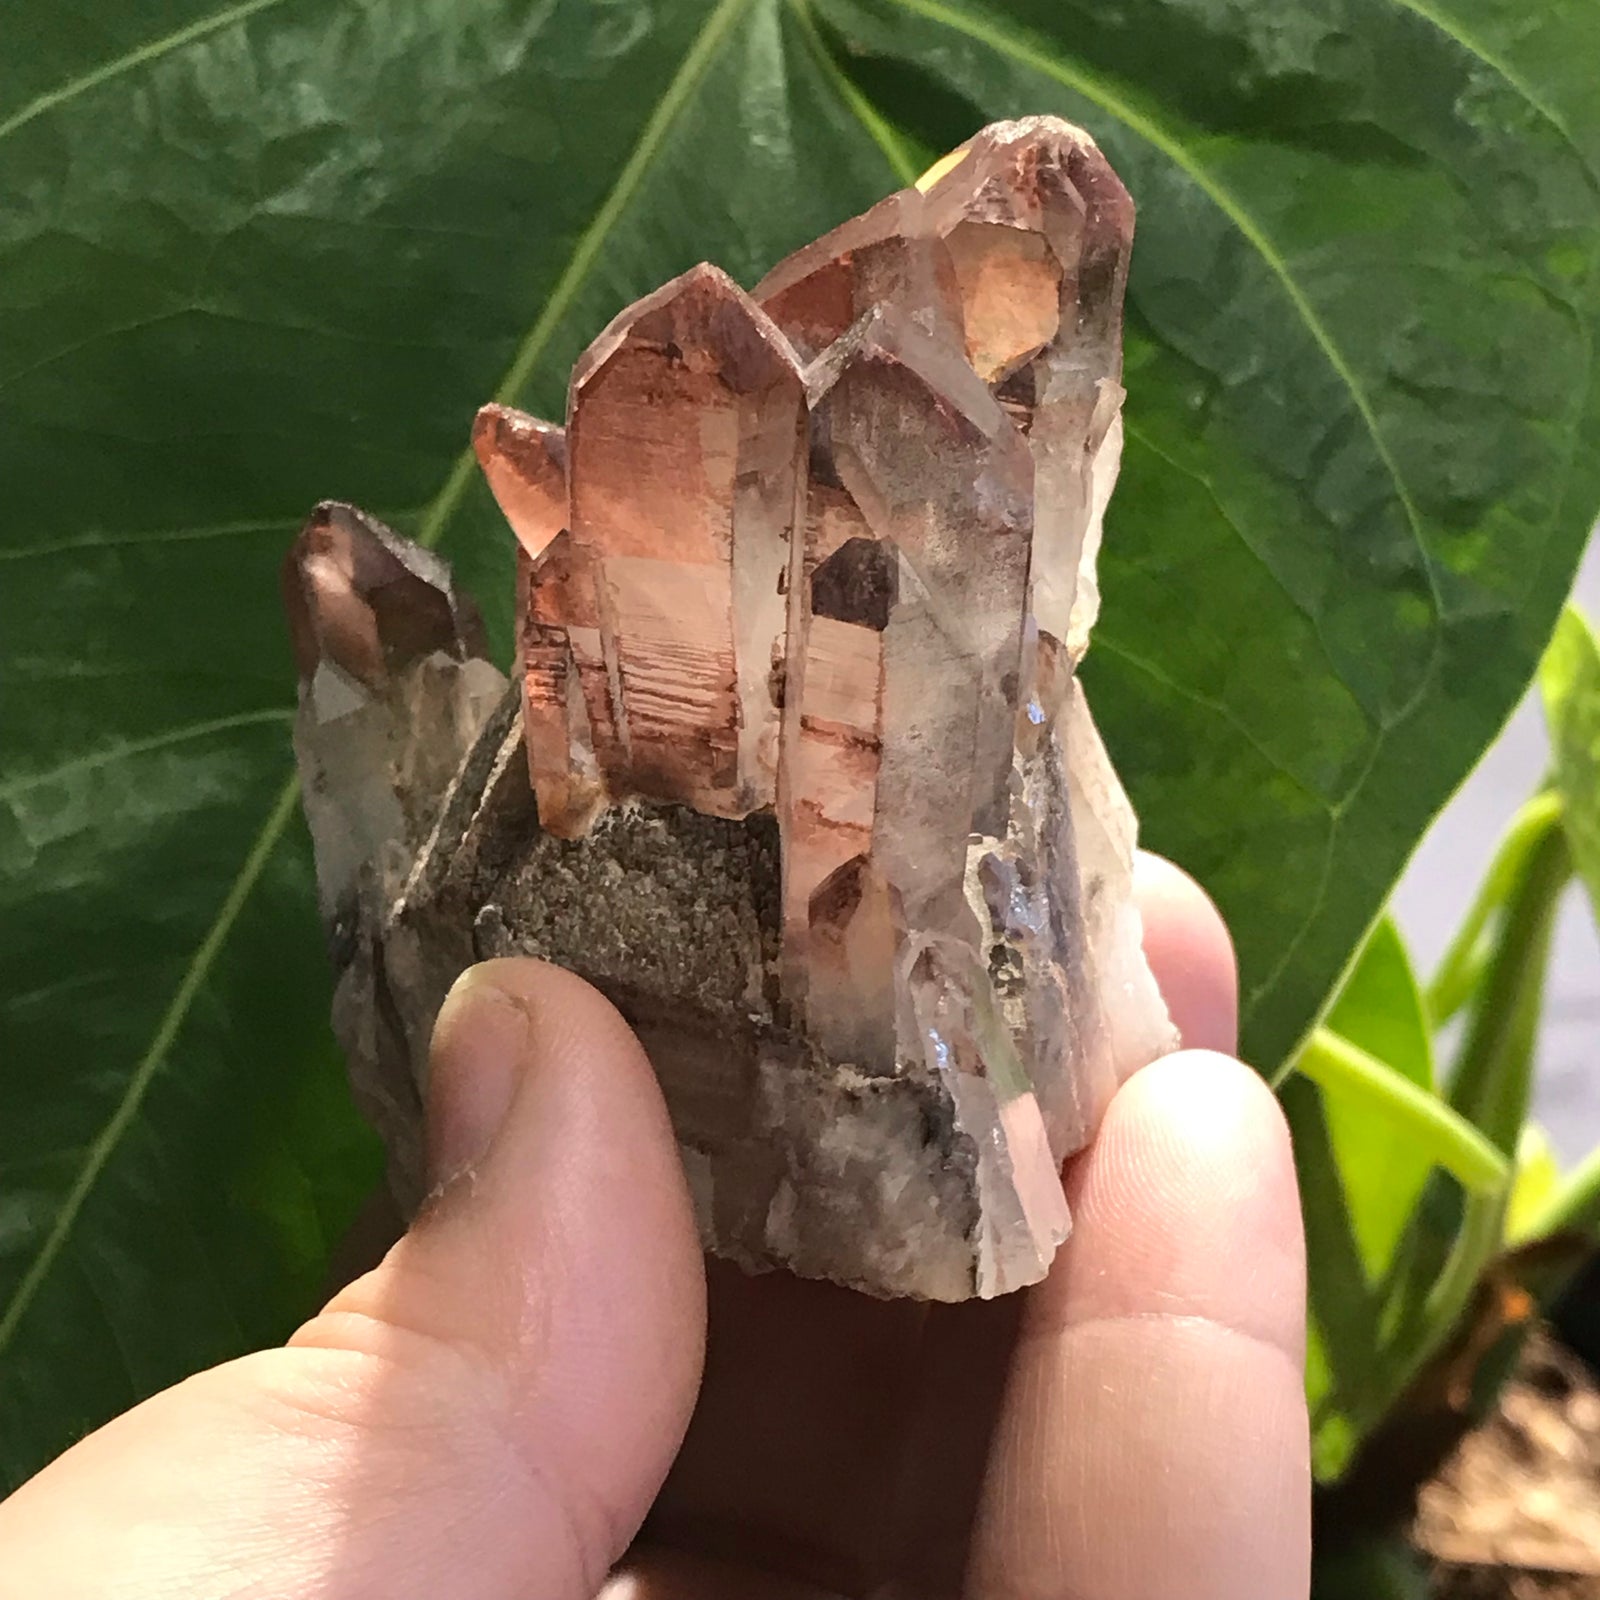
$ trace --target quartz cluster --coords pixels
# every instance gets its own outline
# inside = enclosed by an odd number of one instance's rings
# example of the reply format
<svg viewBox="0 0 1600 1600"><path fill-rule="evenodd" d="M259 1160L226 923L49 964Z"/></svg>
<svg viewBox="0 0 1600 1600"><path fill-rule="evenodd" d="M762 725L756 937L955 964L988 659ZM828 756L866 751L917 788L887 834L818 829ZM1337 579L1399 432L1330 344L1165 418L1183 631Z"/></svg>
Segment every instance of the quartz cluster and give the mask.
<svg viewBox="0 0 1600 1600"><path fill-rule="evenodd" d="M750 293L704 264L620 313L575 366L564 430L497 405L480 412L473 443L518 544L517 682L504 697L439 562L347 509L320 508L286 568L303 675L299 751L340 982L335 1021L396 1152L411 1151L429 1025L448 982L473 959L522 952L560 961L602 986L638 1030L664 1084L707 1246L753 1267L780 1265L880 1293L955 1299L1001 1293L1040 1279L1069 1226L1058 1169L1088 1140L1119 1080L1176 1042L1146 964L1130 885L1135 824L1074 675L1098 607L1094 560L1120 452L1121 301L1133 220L1129 197L1088 135L1052 118L991 126L922 179L783 262Z"/></svg>

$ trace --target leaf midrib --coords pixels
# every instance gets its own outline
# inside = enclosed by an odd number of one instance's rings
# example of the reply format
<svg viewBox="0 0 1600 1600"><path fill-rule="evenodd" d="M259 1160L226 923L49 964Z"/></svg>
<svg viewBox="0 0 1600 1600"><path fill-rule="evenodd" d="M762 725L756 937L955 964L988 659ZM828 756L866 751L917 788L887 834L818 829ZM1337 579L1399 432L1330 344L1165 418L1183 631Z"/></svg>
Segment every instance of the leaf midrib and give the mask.
<svg viewBox="0 0 1600 1600"><path fill-rule="evenodd" d="M295 809L299 794L299 779L292 775L284 784L213 921L186 968L183 977L109 1119L89 1147L84 1164L39 1249L0 1316L0 1360L5 1355L37 1293L64 1250L84 1204L138 1111ZM511 399L523 387L677 117L688 102L723 40L752 0L720 0L694 38L613 185L579 242L494 395L501 400ZM430 547L439 541L470 480L474 459L471 449L464 450L423 518L419 540ZM223 16L232 21L282 0L249 0ZM168 38L167 50L199 37L192 27ZM86 79L57 93L50 104L58 104L92 83ZM103 68L93 83L115 74ZM150 59L154 47L147 47L138 59ZM115 70L137 64L131 57ZM1 138L12 124L0 124Z"/></svg>
<svg viewBox="0 0 1600 1600"><path fill-rule="evenodd" d="M896 180L907 187L916 184L919 174L887 121L882 117L829 51L818 27L809 0L789 0L789 5L807 45L824 77L839 100L878 147Z"/></svg>
<svg viewBox="0 0 1600 1600"><path fill-rule="evenodd" d="M119 761L172 748L219 734L257 726L287 723L294 713L287 707L273 706L186 724L135 740L127 740L75 757L51 767L0 783L0 802L9 802L19 795L58 781L70 775L94 770Z"/></svg>

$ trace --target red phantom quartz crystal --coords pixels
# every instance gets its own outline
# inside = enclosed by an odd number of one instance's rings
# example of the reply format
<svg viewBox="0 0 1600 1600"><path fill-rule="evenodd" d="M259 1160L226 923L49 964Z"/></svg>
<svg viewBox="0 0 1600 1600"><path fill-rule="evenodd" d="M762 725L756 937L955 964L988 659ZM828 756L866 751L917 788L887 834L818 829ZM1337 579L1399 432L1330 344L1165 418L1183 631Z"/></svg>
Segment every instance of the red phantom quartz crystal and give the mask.
<svg viewBox="0 0 1600 1600"><path fill-rule="evenodd" d="M638 1033L660 1078L707 1247L753 1268L776 1265L875 1292L950 1300L1001 1293L1041 1279L1070 1225L1058 1170L1091 1137L1119 1080L1177 1042L1144 960L1131 880L1136 825L1075 677L1098 605L1094 563L1121 449L1121 302L1133 221L1129 198L1090 138L1060 121L1038 118L987 128L924 179L796 253L748 294L717 268L700 265L621 313L576 364L563 428L494 404L479 414L473 446L517 541L517 685L509 691L444 563L349 507L319 507L289 555L284 583L302 681L295 740L337 982L333 1015L358 1094L387 1138L396 1191L415 1205L425 1183L421 1119L429 1037L442 996L467 964L501 954L557 960L603 988Z"/></svg>
<svg viewBox="0 0 1600 1600"><path fill-rule="evenodd" d="M519 540L520 650L528 758L543 827L578 840L608 809L646 801L731 819L772 810L782 851L780 1003L830 1067L877 1079L916 1073L939 1083L975 1150L980 1222L972 1240L976 1292L993 1293L1039 1278L1069 1225L1056 1176L1061 1160L1088 1140L1118 1080L1174 1042L1143 957L1130 883L1135 824L1074 678L1098 605L1094 561L1120 452L1121 303L1133 217L1128 195L1088 136L1052 118L991 126L928 176L787 259L748 295L719 270L701 265L620 314L576 365L564 433L499 406L484 409L475 437L481 464Z"/></svg>

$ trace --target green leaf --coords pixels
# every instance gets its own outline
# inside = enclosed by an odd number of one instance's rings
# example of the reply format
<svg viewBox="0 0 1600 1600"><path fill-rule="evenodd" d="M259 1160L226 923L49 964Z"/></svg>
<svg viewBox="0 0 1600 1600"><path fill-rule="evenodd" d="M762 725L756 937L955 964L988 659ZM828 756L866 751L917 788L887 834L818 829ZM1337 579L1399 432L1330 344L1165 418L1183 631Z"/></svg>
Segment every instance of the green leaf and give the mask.
<svg viewBox="0 0 1600 1600"><path fill-rule="evenodd" d="M1430 1021L1404 944L1390 917L1378 922L1340 988L1325 1025L1316 1030L1296 1057L1296 1076L1281 1091L1294 1139L1308 1242L1310 1321L1307 1378L1316 1473L1325 1480L1337 1478L1430 1347L1459 1312L1462 1287L1469 1289L1499 1239L1498 1224L1511 1169L1499 1150L1435 1094Z"/></svg>
<svg viewBox="0 0 1600 1600"><path fill-rule="evenodd" d="M1541 1173L1527 1198L1513 1242L1536 1241L1567 1232L1600 1246L1600 1148L1596 1148L1563 1179L1559 1173Z"/></svg>
<svg viewBox="0 0 1600 1600"><path fill-rule="evenodd" d="M1388 1089L1349 1073L1334 1076L1314 1070L1308 1073L1322 1087L1322 1100L1342 1192L1370 1279L1377 1282L1386 1270L1441 1146L1419 1134L1419 1118L1399 1102L1406 1086L1428 1111L1441 1109L1432 1099L1434 1077L1431 1030L1406 947L1391 917L1378 921L1342 986L1325 1024L1328 1033L1361 1051L1400 1082ZM1308 1065L1302 1052L1301 1071Z"/></svg>
<svg viewBox="0 0 1600 1600"><path fill-rule="evenodd" d="M1551 738L1557 786L1565 806L1564 823L1574 865L1587 890L1592 907L1600 917L1600 644L1585 617L1570 605L1563 612L1540 666L1539 681Z"/></svg>
<svg viewBox="0 0 1600 1600"><path fill-rule="evenodd" d="M1427 1007L1435 1027L1442 1027L1476 996L1494 954L1496 927L1525 874L1530 854L1562 819L1563 803L1559 795L1540 792L1521 806L1502 838L1470 908L1442 958L1427 992Z"/></svg>
<svg viewBox="0 0 1600 1600"><path fill-rule="evenodd" d="M1432 1033L1434 1023L1426 1007L1406 945L1392 916L1386 914L1375 924L1342 983L1325 1019L1326 1028L1380 1061L1421 1090L1433 1092L1435 1085Z"/></svg>
<svg viewBox="0 0 1600 1600"><path fill-rule="evenodd" d="M1331 1013L1359 1031L1363 1014L1345 1009L1352 991L1382 1008L1379 1036L1409 1069L1392 1071L1319 1028L1298 1059L1323 1092L1318 1103L1284 1096L1296 1140L1308 1232L1315 1359L1308 1364L1317 1469L1336 1477L1426 1359L1447 1342L1470 1305L1485 1268L1507 1242L1513 1189L1510 1156L1524 1138L1543 979L1555 908L1570 870L1559 805L1541 794L1525 805L1503 842L1445 971L1473 950L1472 1012L1444 1102L1431 1096L1431 1065L1410 1053L1430 1020L1413 984L1367 982L1359 962ZM1410 1137L1381 1154L1371 1148L1398 1114L1410 1118ZM1555 1200L1547 1200L1523 1226L1548 1232ZM1541 1183L1535 1150L1523 1189ZM1353 1242L1346 1252L1317 1242L1342 1239L1341 1229Z"/></svg>
<svg viewBox="0 0 1600 1600"><path fill-rule="evenodd" d="M1329 1132L1321 1089L1297 1073L1283 1083L1279 1093L1291 1130L1304 1219L1309 1272L1307 1346L1305 1382L1312 1437L1312 1467L1318 1482L1336 1481L1354 1457L1364 1433L1380 1415L1388 1390L1374 1393L1379 1350L1384 1337L1382 1296L1370 1275L1353 1226Z"/></svg>
<svg viewBox="0 0 1600 1600"><path fill-rule="evenodd" d="M1056 110L1094 130L1141 203L1128 340L1129 448L1106 548L1106 622L1091 663L1096 710L1158 846L1199 872L1232 919L1242 959L1248 1051L1270 1070L1304 1032L1428 817L1465 773L1529 676L1600 496L1600 393L1593 378L1600 115L1585 66L1600 48L1600 13L1585 0L1544 0L1532 18L1495 0L1133 1L956 5L924 0L549 0L255 0L214 10L192 0L73 6L9 0L0 59L0 1051L0 1486L18 1480L87 1426L201 1362L280 1334L309 1306L323 1252L371 1170L371 1152L345 1111L324 1024L327 992L286 748L292 692L273 569L299 517L320 496L351 497L446 550L508 641L511 545L464 449L473 408L490 395L558 413L571 360L621 304L703 257L747 280L994 116Z"/></svg>
<svg viewBox="0 0 1600 1600"><path fill-rule="evenodd" d="M1546 1232L1545 1220L1552 1202L1562 1190L1562 1177L1555 1151L1542 1127L1531 1121L1524 1126L1518 1145L1515 1176L1506 1216L1506 1244L1513 1249Z"/></svg>
<svg viewBox="0 0 1600 1600"><path fill-rule="evenodd" d="M1330 1552L1318 1548L1314 1560L1311 1600L1427 1600L1431 1587L1422 1561L1409 1546L1398 1539L1390 1541L1376 1539L1352 1546L1344 1546Z"/></svg>

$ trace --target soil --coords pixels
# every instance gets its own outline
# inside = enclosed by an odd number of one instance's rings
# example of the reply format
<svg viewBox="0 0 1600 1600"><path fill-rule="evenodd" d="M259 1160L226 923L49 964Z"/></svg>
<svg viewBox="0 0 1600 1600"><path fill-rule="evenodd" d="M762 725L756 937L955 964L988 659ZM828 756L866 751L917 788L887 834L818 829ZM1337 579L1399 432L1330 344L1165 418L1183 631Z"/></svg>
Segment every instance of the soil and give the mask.
<svg viewBox="0 0 1600 1600"><path fill-rule="evenodd" d="M1600 1382L1583 1362L1546 1336L1531 1339L1493 1417L1463 1441L1440 1474L1422 1493L1413 1536L1418 1547L1435 1561L1435 1600L1600 1600Z"/></svg>

